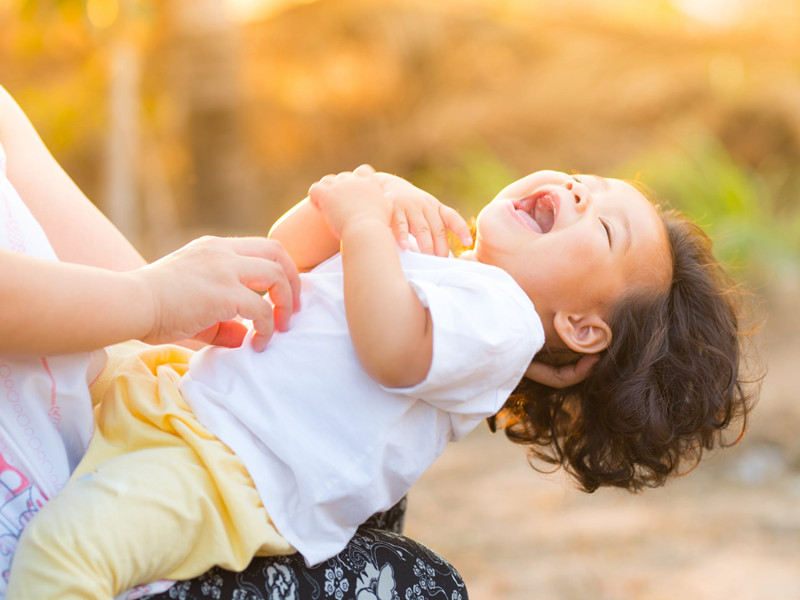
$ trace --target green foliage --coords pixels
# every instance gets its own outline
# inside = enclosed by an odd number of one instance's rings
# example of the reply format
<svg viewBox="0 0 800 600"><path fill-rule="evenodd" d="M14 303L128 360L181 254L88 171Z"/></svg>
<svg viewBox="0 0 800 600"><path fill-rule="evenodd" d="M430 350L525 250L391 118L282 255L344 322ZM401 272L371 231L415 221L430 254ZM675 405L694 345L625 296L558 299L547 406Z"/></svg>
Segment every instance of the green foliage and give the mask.
<svg viewBox="0 0 800 600"><path fill-rule="evenodd" d="M780 208L776 191L782 182L774 180L770 175L737 163L722 144L711 135L703 134L690 140L679 150L658 147L643 154L619 169L617 175L630 178L632 172L654 191L654 200L680 210L701 225L714 240L716 254L722 262L744 277L762 283L764 279L800 267L800 205Z"/></svg>
<svg viewBox="0 0 800 600"><path fill-rule="evenodd" d="M443 202L454 207L466 218L475 217L483 206L493 199L501 189L522 175L515 173L496 156L491 149L482 145L472 145L459 149L451 156L439 162L426 165L410 175L410 179L414 184L431 193Z"/></svg>

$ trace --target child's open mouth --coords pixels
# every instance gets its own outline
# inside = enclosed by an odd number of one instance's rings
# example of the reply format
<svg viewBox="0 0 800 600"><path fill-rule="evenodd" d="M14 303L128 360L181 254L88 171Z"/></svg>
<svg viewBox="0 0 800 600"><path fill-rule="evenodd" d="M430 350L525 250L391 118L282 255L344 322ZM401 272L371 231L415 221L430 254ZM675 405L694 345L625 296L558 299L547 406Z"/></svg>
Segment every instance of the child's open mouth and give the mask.
<svg viewBox="0 0 800 600"><path fill-rule="evenodd" d="M514 208L517 215L522 221L532 229L542 234L548 233L552 229L555 219L556 203L557 201L551 192L542 192L522 199L514 203Z"/></svg>

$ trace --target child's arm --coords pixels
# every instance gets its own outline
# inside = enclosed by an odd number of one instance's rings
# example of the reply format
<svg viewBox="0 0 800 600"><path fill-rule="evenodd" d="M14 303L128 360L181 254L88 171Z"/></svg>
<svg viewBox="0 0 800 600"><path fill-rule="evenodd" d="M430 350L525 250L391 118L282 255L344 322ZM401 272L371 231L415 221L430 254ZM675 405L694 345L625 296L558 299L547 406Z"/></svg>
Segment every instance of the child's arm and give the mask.
<svg viewBox="0 0 800 600"><path fill-rule="evenodd" d="M295 263L299 271L304 272L309 271L339 251L339 240L334 236L321 213L310 201L307 197L279 218L271 228L268 237L281 243Z"/></svg>
<svg viewBox="0 0 800 600"><path fill-rule="evenodd" d="M340 239L344 273L344 290L346 315L356 353L365 371L379 383L391 387L407 387L423 381L429 370L432 358L432 328L429 311L424 307L404 276L397 252L397 245L391 227L393 205L384 194L378 179L370 167L360 167L354 172L325 177L310 188L310 200L319 208L335 238Z"/></svg>
<svg viewBox="0 0 800 600"><path fill-rule="evenodd" d="M375 176L385 194L392 200L391 225L397 244L407 249L409 233L414 236L421 252L446 257L449 251L446 233L448 229L456 233L464 247L469 247L472 242L468 226L462 217L453 209L442 204L434 197L399 177L385 173L376 173ZM269 232L269 238L281 242L301 272L310 270L340 250L339 240L332 232L319 210L306 198L278 219Z"/></svg>

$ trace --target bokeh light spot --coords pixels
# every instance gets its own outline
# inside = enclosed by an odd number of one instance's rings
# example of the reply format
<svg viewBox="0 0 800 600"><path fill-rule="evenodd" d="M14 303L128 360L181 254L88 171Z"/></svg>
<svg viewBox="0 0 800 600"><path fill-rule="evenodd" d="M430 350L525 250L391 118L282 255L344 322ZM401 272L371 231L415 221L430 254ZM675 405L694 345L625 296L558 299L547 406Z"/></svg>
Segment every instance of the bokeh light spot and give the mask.
<svg viewBox="0 0 800 600"><path fill-rule="evenodd" d="M87 0L86 9L87 18L93 26L99 29L104 29L113 25L119 16L119 5L118 0Z"/></svg>

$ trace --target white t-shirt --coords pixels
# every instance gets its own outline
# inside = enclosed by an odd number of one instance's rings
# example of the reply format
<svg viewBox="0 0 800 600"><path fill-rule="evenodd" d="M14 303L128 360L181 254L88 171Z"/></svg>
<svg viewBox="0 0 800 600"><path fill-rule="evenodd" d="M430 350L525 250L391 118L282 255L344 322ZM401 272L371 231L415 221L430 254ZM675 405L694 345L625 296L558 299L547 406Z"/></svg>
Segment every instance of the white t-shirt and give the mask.
<svg viewBox="0 0 800 600"><path fill-rule="evenodd" d="M349 336L344 309L341 259L337 256L302 277L302 308L293 318L289 332L276 333L264 353L254 353L247 342L238 349L208 348L196 353L182 382L182 393L200 420L242 459L277 530L314 565L334 555L346 546L358 526L374 513L391 507L442 452L448 441L461 439L481 421L499 410L522 377L533 356L545 342L542 324L529 298L504 270L470 261L435 257L405 251L400 254L406 277L431 313L433 328L433 360L426 380L409 389L383 389L360 368Z"/></svg>
<svg viewBox="0 0 800 600"><path fill-rule="evenodd" d="M62 488L85 451L93 430L92 408L86 377L88 354L42 357L0 357L0 573L0 598L4 597L10 562L23 527L46 501ZM0 248L50 260L58 260L44 232L7 178L5 153L0 146Z"/></svg>

